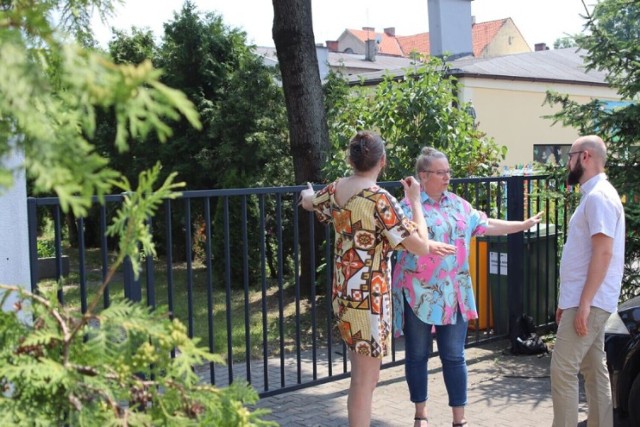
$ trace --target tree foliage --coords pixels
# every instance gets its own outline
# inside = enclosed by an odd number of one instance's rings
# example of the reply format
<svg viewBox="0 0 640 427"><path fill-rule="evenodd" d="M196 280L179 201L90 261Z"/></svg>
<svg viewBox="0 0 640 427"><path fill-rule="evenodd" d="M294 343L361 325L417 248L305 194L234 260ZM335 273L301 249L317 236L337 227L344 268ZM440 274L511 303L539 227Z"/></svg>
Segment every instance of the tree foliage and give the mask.
<svg viewBox="0 0 640 427"><path fill-rule="evenodd" d="M223 363L222 359L197 346L197 341L188 338L186 326L161 309L154 311L150 308L124 301L115 302L99 313L96 308L107 285L128 253L135 261L139 246L148 257L155 252L144 219L153 214L163 199L175 197L176 184L167 184L155 190L149 185L156 180L159 171L157 167L139 177L140 186L134 193L125 181L121 188L126 194L123 207L107 233L120 237L120 253L85 313L59 304L55 287L45 296L35 295L15 287L0 285L4 291L2 304L10 292L20 293L20 299L12 312L0 312L0 425L119 425L128 426L167 425L240 426L269 424L260 420L261 411L251 412L242 405L257 402L257 392L246 385L236 385L223 389L203 384L193 367L209 362ZM33 323L24 323L19 316L34 319Z"/></svg>
<svg viewBox="0 0 640 427"><path fill-rule="evenodd" d="M164 32L159 43L155 42L149 31L133 28L129 31L117 31L109 44L109 53L116 62L134 64L146 59L163 70L162 82L183 91L199 113L203 129L195 129L184 121L172 124L173 137L163 145L154 136L133 141L130 151L122 154L115 152L110 142L114 128L112 115L106 113L96 143L111 159L113 166L134 182L138 172L160 161L166 174L177 171L189 190L289 185L293 182L293 166L288 143L286 110L278 70L267 66L248 43L244 32L225 25L222 17L213 13L201 13L192 2L187 2L164 24ZM176 207L174 228L179 229L186 227L180 207ZM233 258L233 277L242 277L242 260ZM224 245L214 245L213 258L223 263ZM214 222L222 223L222 205L218 206L213 203ZM213 241L223 241L223 230L219 227L212 227ZM248 214L250 223L259 221L256 206L250 206ZM185 233L180 233L172 242L178 247L183 247ZM194 217L205 217L201 207L194 207ZM239 207L231 206L231 217L240 217ZM215 265L214 274L224 271L224 265ZM258 253L259 247L255 244L249 251ZM238 236L232 235L232 242L242 241ZM192 238L197 242L202 235L197 235ZM187 250L176 250L182 256ZM163 243L160 236L159 246L161 251Z"/></svg>
<svg viewBox="0 0 640 427"><path fill-rule="evenodd" d="M160 73L147 62L136 66L128 65L116 66L101 54L65 41L64 37L42 19L57 6L83 10L88 7L110 5L110 1L48 1L34 9L30 3L16 2L3 3L0 19L0 99L0 155L6 155L11 148L23 149L26 155L26 169L33 181L35 190L45 192L53 191L59 196L63 210L69 208L79 216L87 210L90 195L101 197L110 191L113 181L119 175L109 167L107 159L99 154L88 140L94 135L96 127L96 111L101 108L113 108L117 123L114 134L116 147L122 151L128 149L128 138L154 134L159 140L166 140L171 134L171 128L164 122L183 117L192 125L199 126L198 118L190 103L181 92L170 88L159 81ZM6 186L11 182L11 171L3 170L0 183Z"/></svg>
<svg viewBox="0 0 640 427"><path fill-rule="evenodd" d="M566 48L577 47L576 36L577 35L572 35L574 36L567 36L559 38L555 40L553 45L554 49L562 49Z"/></svg>
<svg viewBox="0 0 640 427"><path fill-rule="evenodd" d="M625 253L626 263L622 299L640 292L640 273L633 266L640 257L640 191L640 167L640 151L637 146L640 139L640 105L638 101L640 90L640 46L637 42L640 37L640 0L601 0L589 14L585 4L586 33L575 38L578 46L585 51L584 59L587 70L598 70L607 73L606 80L624 100L612 107L606 102L597 99L585 104L579 104L565 94L551 92L547 94L547 103L560 105L561 110L551 117L555 122L574 127L582 134L598 134L608 143L609 161L607 165L607 175L625 201L626 226L627 231Z"/></svg>
<svg viewBox="0 0 640 427"><path fill-rule="evenodd" d="M0 425L247 425L260 423L260 413L251 413L243 405L256 400L256 393L246 387L223 389L201 385L192 368L195 363L221 361L189 340L184 326L160 310L153 312L132 303L116 303L99 313L95 311L101 294L126 257L130 257L137 275L141 258L154 255L154 246L146 222L164 199L176 197L182 184L175 183L175 172L162 172L159 164L130 180L111 167L106 156L93 143L100 111L109 111L114 117L110 143L120 153L128 151L131 141L151 138L164 143L173 133L171 122L197 128L201 126L196 109L184 94L161 81L161 73L147 59L134 64L117 64L98 51L85 47L93 44L88 17L94 8L105 17L113 8L112 0L53 0L45 2L2 0L0 4L0 190L12 186L14 171L5 167L5 159L20 150L26 154L23 167L32 179L36 190L58 195L62 209L82 217L96 194L100 198L116 189L125 193L125 200L108 232L119 239L118 257L84 313L58 305L55 290L46 295L34 295L17 288L0 284L0 307L11 292L21 293L13 312L0 312ZM52 26L54 14L62 26ZM175 359L169 356L173 348L179 353ZM137 189L131 186L129 181L137 181ZM82 43L75 43L69 33Z"/></svg>
<svg viewBox="0 0 640 427"><path fill-rule="evenodd" d="M225 26L221 16L211 13L200 13L192 2L187 2L164 26L164 33L158 45L148 31L132 28L130 33L118 30L109 44L109 51L115 62L135 64L146 58L163 71L162 81L169 86L181 90L195 106L202 123L202 129L195 129L185 120L172 124L173 137L164 145L155 136L135 140L131 152L124 156L112 151L109 142L114 124L107 118L104 122L101 137L96 142L113 161L114 168L134 179L140 171L160 161L167 172L174 171L186 182L188 190L282 184L291 182L293 173L286 132L286 112L277 70L266 66L248 43L245 32Z"/></svg>
<svg viewBox="0 0 640 427"><path fill-rule="evenodd" d="M350 92L345 91L346 82L338 76L332 76L326 87L330 123L332 152L326 171L329 176L337 177L346 173L349 169L345 159L345 150L349 140L359 129L372 129L378 131L386 141L387 161L385 175L394 180L414 173L413 167L422 147L433 146L448 155L454 175L458 177L485 176L493 174L506 153L506 147L501 147L475 128L474 118L468 112L469 106L458 101L455 79L447 75L447 65L437 58L431 58L423 65L406 71L406 75L399 80L390 74L385 75L381 83L373 88L366 86L355 86Z"/></svg>

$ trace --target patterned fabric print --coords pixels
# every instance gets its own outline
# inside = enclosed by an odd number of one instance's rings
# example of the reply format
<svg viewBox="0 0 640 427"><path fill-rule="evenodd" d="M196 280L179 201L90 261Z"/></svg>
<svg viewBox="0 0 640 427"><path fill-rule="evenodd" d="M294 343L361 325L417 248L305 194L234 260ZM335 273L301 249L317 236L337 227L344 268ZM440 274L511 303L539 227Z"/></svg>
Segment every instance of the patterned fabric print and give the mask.
<svg viewBox="0 0 640 427"><path fill-rule="evenodd" d="M472 235L483 235L488 224L487 215L474 209L467 201L452 193L446 191L438 203L422 191L421 196L424 216L429 228L429 239L456 245L456 254L444 257L429 255L418 257L406 251L397 251L397 261L393 274L394 331L396 336L402 335L404 320L404 298L408 301L413 310L420 319L426 323L436 325L455 324L455 312L460 306L462 316L465 321L478 318L469 268L468 259ZM403 200L402 206L406 214L411 218L411 210L407 200Z"/></svg>
<svg viewBox="0 0 640 427"><path fill-rule="evenodd" d="M335 239L332 299L334 313L337 318L338 328L344 341L353 351L373 357L380 358L388 353L391 334L391 296L390 292L391 274L389 266L390 253L414 230L415 225L407 219L396 199L385 190L377 186L364 190L350 199L343 208L338 205L335 200L336 181L315 194L313 204L318 219L325 223L332 222L335 229Z"/></svg>

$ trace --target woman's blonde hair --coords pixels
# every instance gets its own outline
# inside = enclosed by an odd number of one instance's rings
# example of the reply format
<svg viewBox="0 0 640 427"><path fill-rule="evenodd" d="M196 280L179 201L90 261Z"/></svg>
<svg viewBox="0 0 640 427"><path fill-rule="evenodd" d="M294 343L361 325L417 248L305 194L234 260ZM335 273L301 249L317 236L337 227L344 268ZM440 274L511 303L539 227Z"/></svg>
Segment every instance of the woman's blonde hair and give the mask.
<svg viewBox="0 0 640 427"><path fill-rule="evenodd" d="M416 177L419 176L419 172L427 171L431 165L431 164L434 159L444 159L448 161L448 159L446 155L440 151L432 147L423 147L420 154L416 160L415 167Z"/></svg>

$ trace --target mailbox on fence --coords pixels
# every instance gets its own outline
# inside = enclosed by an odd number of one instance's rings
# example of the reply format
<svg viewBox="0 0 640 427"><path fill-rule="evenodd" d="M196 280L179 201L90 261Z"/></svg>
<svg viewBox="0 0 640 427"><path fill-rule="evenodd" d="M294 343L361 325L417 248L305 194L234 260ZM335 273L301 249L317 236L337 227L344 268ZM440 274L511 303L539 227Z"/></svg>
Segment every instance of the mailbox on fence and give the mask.
<svg viewBox="0 0 640 427"><path fill-rule="evenodd" d="M479 311L479 329L492 329L498 334L507 334L509 316L507 279L509 270L509 255L507 251L507 235L503 236L478 236L477 243L473 240L470 257L470 271L474 284ZM523 305L525 313L532 316L536 325L544 324L554 319L556 302L557 231L554 224L540 224L539 228L535 227L525 233L524 242L525 274L523 286ZM487 306L487 296L490 302Z"/></svg>

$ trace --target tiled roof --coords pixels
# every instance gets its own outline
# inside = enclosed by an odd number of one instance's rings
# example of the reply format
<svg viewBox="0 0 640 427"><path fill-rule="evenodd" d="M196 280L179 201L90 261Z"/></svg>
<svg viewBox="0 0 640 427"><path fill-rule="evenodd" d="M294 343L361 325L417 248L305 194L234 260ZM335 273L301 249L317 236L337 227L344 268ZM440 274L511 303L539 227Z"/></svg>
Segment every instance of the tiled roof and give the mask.
<svg viewBox="0 0 640 427"><path fill-rule="evenodd" d="M371 31L347 29L347 30L364 42L377 36L381 37L378 53L383 54L409 57L412 52L417 52L428 55L430 51L429 33L428 32L407 36L398 36L392 37L384 33L378 33ZM510 18L472 24L472 35L473 53L475 57L479 57L484 49L493 39L502 27Z"/></svg>
<svg viewBox="0 0 640 427"><path fill-rule="evenodd" d="M397 38L401 48L405 55L405 56L409 56L413 52L428 54L430 51L430 47L429 32L408 36L398 36Z"/></svg>
<svg viewBox="0 0 640 427"><path fill-rule="evenodd" d="M475 57L479 57L487 45L490 44L493 39L509 18L498 20L472 24L472 35L473 53Z"/></svg>
<svg viewBox="0 0 640 427"><path fill-rule="evenodd" d="M397 40L397 37L390 36L383 32L379 32L363 30L346 29L364 43L368 40L374 39L378 39L381 41L378 47L378 53L387 55L400 56L405 56Z"/></svg>

